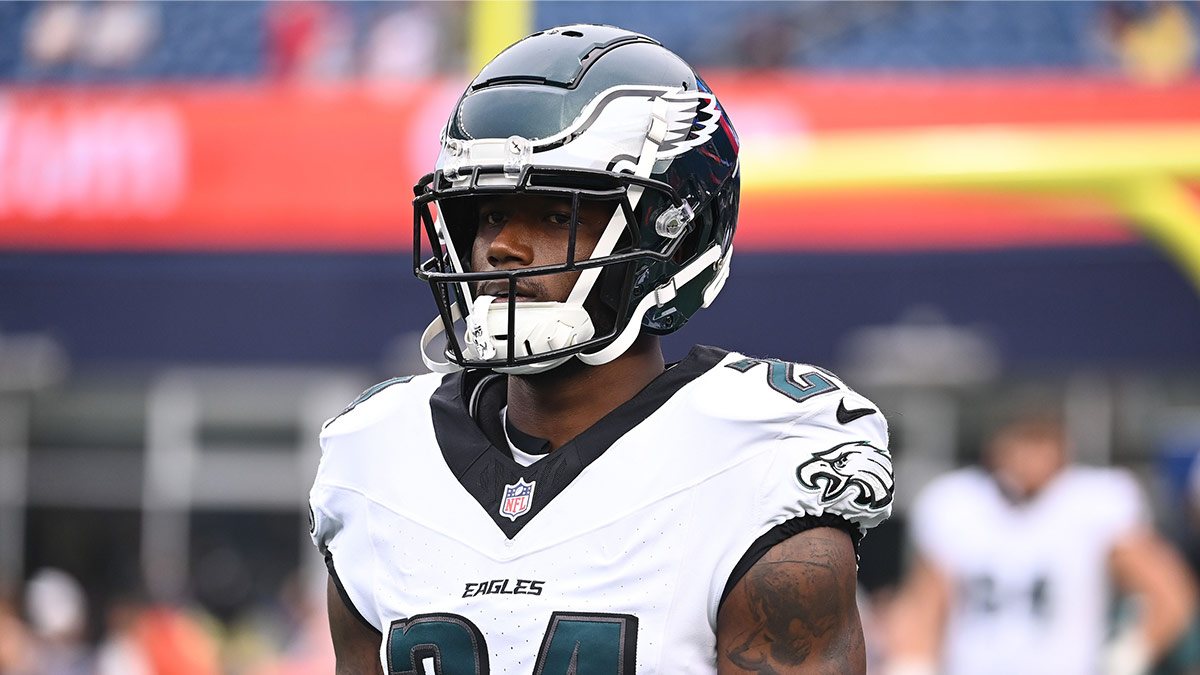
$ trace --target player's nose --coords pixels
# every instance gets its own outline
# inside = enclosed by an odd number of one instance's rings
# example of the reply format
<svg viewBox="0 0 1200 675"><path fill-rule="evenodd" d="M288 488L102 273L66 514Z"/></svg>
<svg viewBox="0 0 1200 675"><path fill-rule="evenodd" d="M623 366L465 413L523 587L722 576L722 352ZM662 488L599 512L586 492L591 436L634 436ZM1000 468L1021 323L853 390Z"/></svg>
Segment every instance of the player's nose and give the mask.
<svg viewBox="0 0 1200 675"><path fill-rule="evenodd" d="M530 217L520 214L513 214L496 234L489 244L487 255L489 264L498 268L508 265L527 266L533 264L534 252L533 244L534 224Z"/></svg>

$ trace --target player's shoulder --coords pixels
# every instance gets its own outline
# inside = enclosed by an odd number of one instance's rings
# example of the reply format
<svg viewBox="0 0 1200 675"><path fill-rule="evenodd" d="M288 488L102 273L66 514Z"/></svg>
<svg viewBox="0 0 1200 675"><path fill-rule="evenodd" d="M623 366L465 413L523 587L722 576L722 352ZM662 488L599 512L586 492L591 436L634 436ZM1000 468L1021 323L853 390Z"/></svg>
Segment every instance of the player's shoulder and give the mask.
<svg viewBox="0 0 1200 675"><path fill-rule="evenodd" d="M1047 509L1079 532L1094 537L1095 541L1110 544L1123 535L1150 522L1150 512L1145 493L1139 481L1133 473L1125 468L1108 466L1069 465L1046 491Z"/></svg>
<svg viewBox="0 0 1200 675"><path fill-rule="evenodd" d="M932 478L920 491L917 497L917 509L955 512L964 506L978 504L980 499L987 495L998 492L999 488L991 474L980 466L971 465L946 472Z"/></svg>
<svg viewBox="0 0 1200 675"><path fill-rule="evenodd" d="M1139 490L1135 476L1126 468L1111 466L1099 466L1076 464L1066 467L1063 471L1061 477L1064 483L1073 489L1092 490L1108 490L1135 491Z"/></svg>
<svg viewBox="0 0 1200 675"><path fill-rule="evenodd" d="M714 412L748 437L765 439L763 444L754 443L752 447L771 449L772 473L779 479L768 482L768 491L786 501L798 502L809 515L834 514L867 529L889 515L895 487L886 422L880 408L828 370L815 365L728 352L710 372L700 396L721 409Z"/></svg>
<svg viewBox="0 0 1200 675"><path fill-rule="evenodd" d="M1143 499L1141 487L1133 473L1124 468L1109 466L1072 465L1064 469L1059 479L1059 491L1063 500L1075 503L1093 505L1088 509L1100 515L1111 512L1122 513L1139 510Z"/></svg>
<svg viewBox="0 0 1200 675"><path fill-rule="evenodd" d="M442 376L434 373L389 378L369 387L338 413L325 422L322 429L322 437L349 433L378 424L382 421L395 419L398 414L410 414L415 410L428 410L428 405L420 405L421 400L426 402L442 381Z"/></svg>
<svg viewBox="0 0 1200 675"><path fill-rule="evenodd" d="M967 465L941 474L933 478L924 491L931 493L945 493L953 495L965 492L969 493L978 492L983 486L994 484L995 480L986 469L978 465Z"/></svg>
<svg viewBox="0 0 1200 675"><path fill-rule="evenodd" d="M970 465L940 474L932 478L918 490L910 509L909 523L914 543L923 554L942 561L954 560L964 545L965 538L973 533L1008 522L1014 512L1014 504L1005 497L994 477L985 469L977 465Z"/></svg>
<svg viewBox="0 0 1200 675"><path fill-rule="evenodd" d="M836 427L847 426L858 420L883 422L883 415L875 404L846 384L844 380L822 366L770 357L750 356L733 351L725 352L720 360L702 380L700 395L720 408L718 415L767 422L812 422Z"/></svg>
<svg viewBox="0 0 1200 675"><path fill-rule="evenodd" d="M704 400L697 405L709 406L708 414L740 425L756 427L757 433L768 434L779 442L774 444L777 450L794 460L806 460L805 470L825 475L833 467L846 471L864 462L872 467L869 473L877 473L876 462L886 463L890 481L890 461L887 423L881 408L826 369L815 365L772 358L752 357L729 351L711 372L704 387L695 398Z"/></svg>

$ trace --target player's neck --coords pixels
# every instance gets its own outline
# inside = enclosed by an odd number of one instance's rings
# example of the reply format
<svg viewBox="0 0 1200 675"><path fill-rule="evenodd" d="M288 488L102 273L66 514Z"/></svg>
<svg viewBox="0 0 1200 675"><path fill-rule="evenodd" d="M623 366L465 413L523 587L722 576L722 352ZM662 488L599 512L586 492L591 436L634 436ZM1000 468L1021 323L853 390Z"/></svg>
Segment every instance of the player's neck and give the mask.
<svg viewBox="0 0 1200 675"><path fill-rule="evenodd" d="M620 357L602 366L588 366L575 359L545 373L531 376L508 376L508 416L515 427L528 434L549 440L552 449L557 449L630 399L665 370L664 360L658 338L654 336L643 335Z"/></svg>

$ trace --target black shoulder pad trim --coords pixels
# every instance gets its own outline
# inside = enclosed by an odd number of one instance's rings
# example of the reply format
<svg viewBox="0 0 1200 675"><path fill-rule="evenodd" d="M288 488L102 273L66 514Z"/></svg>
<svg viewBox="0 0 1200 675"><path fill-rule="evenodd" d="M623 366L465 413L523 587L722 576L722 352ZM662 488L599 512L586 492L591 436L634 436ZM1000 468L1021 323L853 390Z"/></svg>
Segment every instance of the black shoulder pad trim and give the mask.
<svg viewBox="0 0 1200 675"><path fill-rule="evenodd" d="M324 557L325 563L331 578L334 583L339 596L346 607L360 622L382 637L382 632L365 618L357 608L349 597L336 571L331 552L326 551Z"/></svg>
<svg viewBox="0 0 1200 675"><path fill-rule="evenodd" d="M857 526L840 516L827 513L820 516L807 515L795 517L777 525L753 542L733 569L722 593L718 607L722 605L732 590L749 569L762 558L770 548L799 533L819 527L831 527L845 531L850 535L857 559L862 534Z"/></svg>

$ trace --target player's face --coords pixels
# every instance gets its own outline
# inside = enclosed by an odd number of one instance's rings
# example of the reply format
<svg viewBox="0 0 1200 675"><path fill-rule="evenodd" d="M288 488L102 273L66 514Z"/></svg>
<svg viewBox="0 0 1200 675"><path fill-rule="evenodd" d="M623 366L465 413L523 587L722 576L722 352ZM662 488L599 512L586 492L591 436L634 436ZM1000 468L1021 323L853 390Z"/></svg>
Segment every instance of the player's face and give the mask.
<svg viewBox="0 0 1200 675"><path fill-rule="evenodd" d="M529 267L567 263L572 214L572 202L565 198L530 195L503 195L481 199L477 210L476 234L472 248L472 269L476 271L513 270ZM592 253L614 209L614 203L581 201L576 232L574 260L584 260ZM517 284L517 301L565 301L580 272L569 272L521 278ZM497 296L498 301L507 301L508 283L504 281L485 282L477 289L480 294Z"/></svg>
<svg viewBox="0 0 1200 675"><path fill-rule="evenodd" d="M1066 460L1066 450L1063 442L1057 438L1046 436L1001 435L992 442L989 452L991 466L997 477L1009 488L1022 496L1028 497L1047 485L1063 466Z"/></svg>

